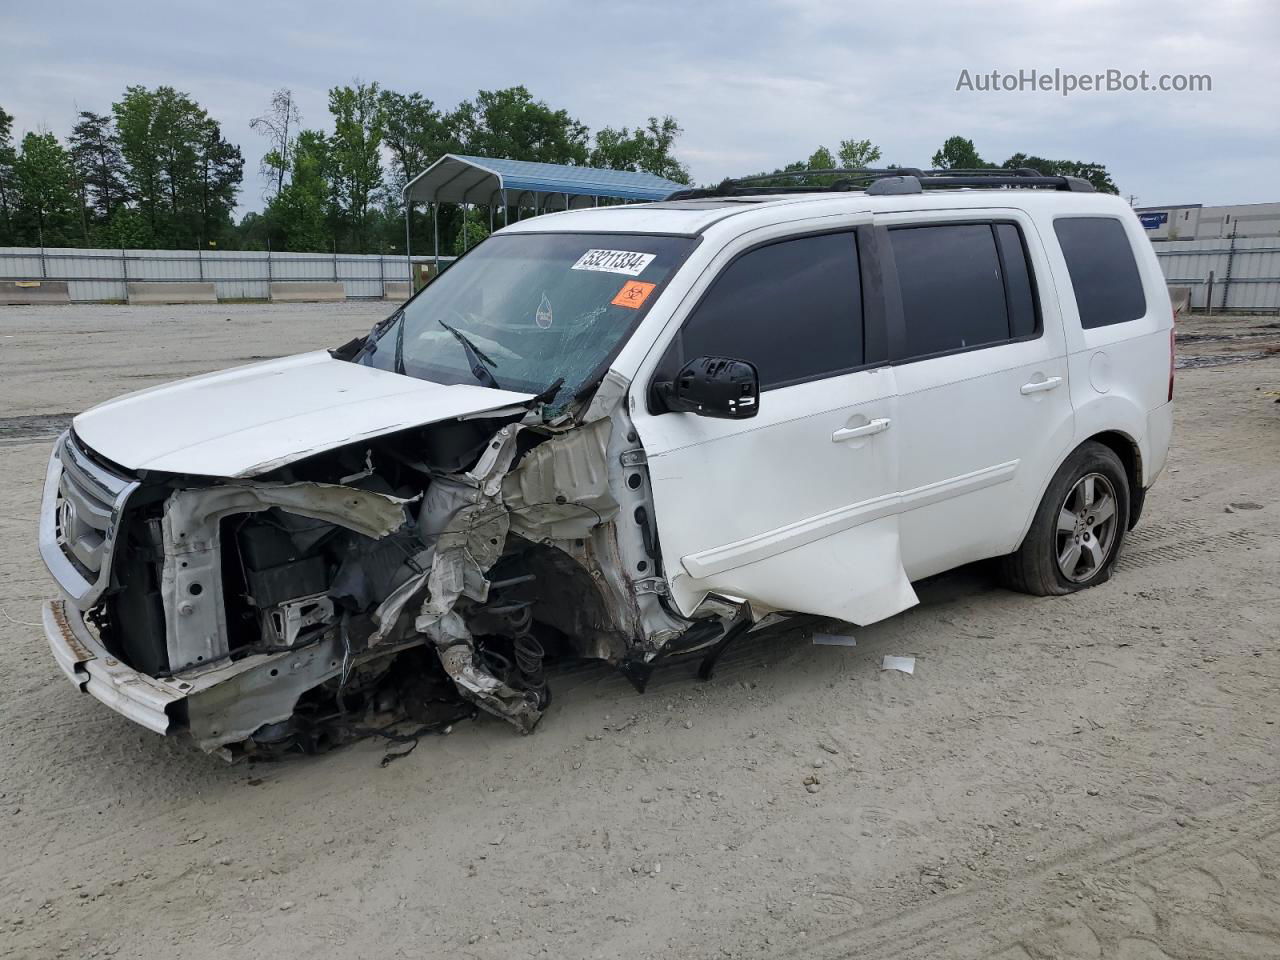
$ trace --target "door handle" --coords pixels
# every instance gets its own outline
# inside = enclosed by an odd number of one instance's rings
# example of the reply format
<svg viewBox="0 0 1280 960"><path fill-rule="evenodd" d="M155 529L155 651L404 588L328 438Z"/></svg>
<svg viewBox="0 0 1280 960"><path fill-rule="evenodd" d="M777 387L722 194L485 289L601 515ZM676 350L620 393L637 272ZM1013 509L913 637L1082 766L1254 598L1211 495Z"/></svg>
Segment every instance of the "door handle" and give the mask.
<svg viewBox="0 0 1280 960"><path fill-rule="evenodd" d="M857 438L869 436L883 432L891 426L891 420L887 418L879 418L857 427L839 429L832 434L832 442L841 442Z"/></svg>
<svg viewBox="0 0 1280 960"><path fill-rule="evenodd" d="M1062 382L1062 377L1055 376L1041 381L1035 381L1027 383L1021 386L1020 393L1026 395L1052 390L1059 386Z"/></svg>

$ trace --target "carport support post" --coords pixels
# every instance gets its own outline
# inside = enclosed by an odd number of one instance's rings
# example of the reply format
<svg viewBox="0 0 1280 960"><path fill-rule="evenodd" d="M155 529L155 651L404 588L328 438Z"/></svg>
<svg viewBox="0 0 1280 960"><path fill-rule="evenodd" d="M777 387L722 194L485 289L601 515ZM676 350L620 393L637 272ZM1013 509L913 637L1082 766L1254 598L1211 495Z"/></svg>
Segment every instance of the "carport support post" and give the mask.
<svg viewBox="0 0 1280 960"><path fill-rule="evenodd" d="M411 287L411 296L413 291L413 276L411 246L411 218L412 202L406 191L405 200L405 233L406 261L409 279Z"/></svg>
<svg viewBox="0 0 1280 960"><path fill-rule="evenodd" d="M439 247L438 213L438 200L431 203L432 215L433 237L435 273L438 277L440 270Z"/></svg>
<svg viewBox="0 0 1280 960"><path fill-rule="evenodd" d="M462 213L462 228L463 252L465 253L468 246L467 237L468 219L469 213L468 204L464 203L461 205Z"/></svg>

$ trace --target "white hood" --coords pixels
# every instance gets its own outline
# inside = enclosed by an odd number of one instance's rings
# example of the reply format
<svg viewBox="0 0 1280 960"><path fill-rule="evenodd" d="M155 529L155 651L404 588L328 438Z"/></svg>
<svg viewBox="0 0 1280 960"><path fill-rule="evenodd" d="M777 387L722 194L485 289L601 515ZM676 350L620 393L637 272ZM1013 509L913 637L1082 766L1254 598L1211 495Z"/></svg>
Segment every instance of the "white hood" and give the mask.
<svg viewBox="0 0 1280 960"><path fill-rule="evenodd" d="M87 446L125 468L232 478L252 476L320 452L405 429L524 403L532 396L474 385L442 385L335 359L321 351L231 369L155 387L112 400L77 416L72 423L77 435Z"/></svg>

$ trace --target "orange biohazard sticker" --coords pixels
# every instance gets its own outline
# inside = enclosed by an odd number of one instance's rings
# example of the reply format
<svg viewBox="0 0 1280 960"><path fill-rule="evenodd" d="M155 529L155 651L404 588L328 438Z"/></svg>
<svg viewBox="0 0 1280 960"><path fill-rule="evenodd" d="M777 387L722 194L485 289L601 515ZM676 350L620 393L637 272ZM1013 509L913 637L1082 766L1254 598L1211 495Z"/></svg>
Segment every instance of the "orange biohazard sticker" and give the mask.
<svg viewBox="0 0 1280 960"><path fill-rule="evenodd" d="M655 283L636 281L627 281L610 303L617 306L635 309L640 308L656 287Z"/></svg>

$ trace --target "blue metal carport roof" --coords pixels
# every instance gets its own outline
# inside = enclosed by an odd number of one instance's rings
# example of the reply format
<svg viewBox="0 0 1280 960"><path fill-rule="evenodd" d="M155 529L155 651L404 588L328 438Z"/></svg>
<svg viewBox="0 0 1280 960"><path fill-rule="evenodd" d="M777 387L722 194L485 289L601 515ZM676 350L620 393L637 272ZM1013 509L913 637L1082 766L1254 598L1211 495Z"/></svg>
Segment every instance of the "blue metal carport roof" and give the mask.
<svg viewBox="0 0 1280 960"><path fill-rule="evenodd" d="M557 164L446 154L407 184L404 192L409 202L469 203L490 206L556 207L591 206L595 197L640 201L660 200L685 185L651 174Z"/></svg>

